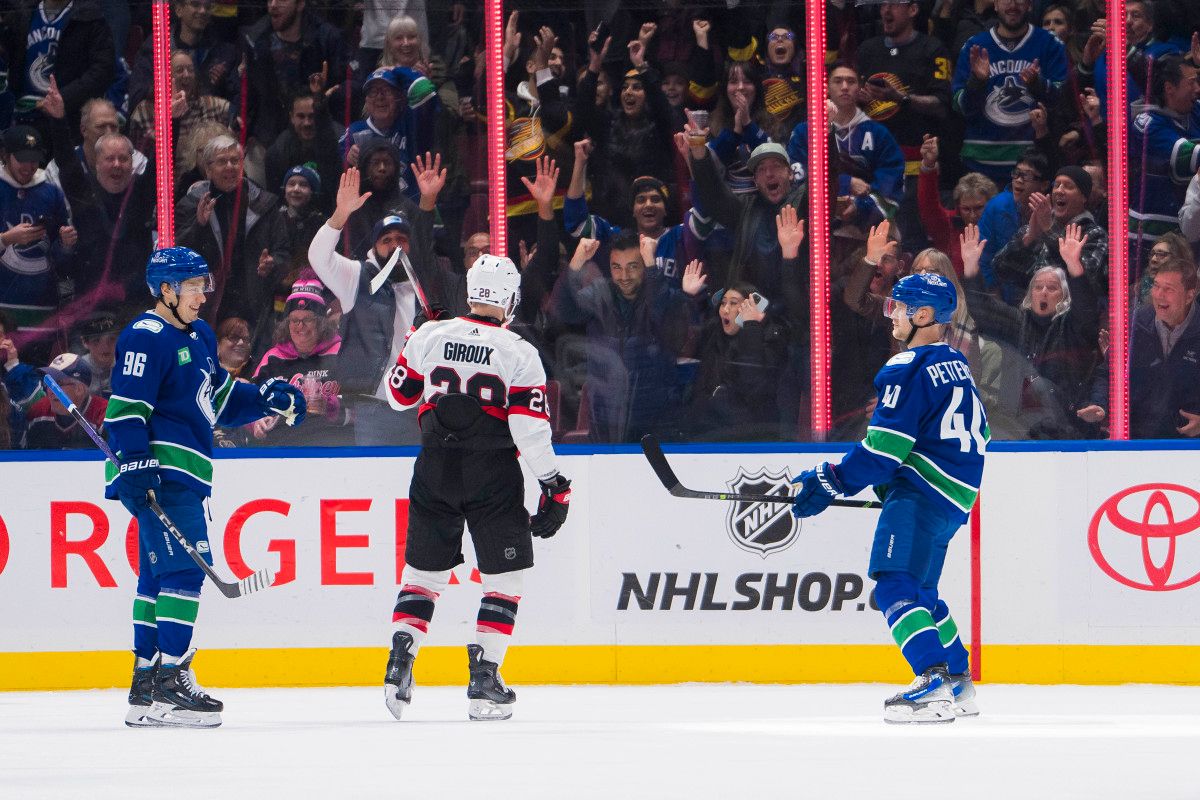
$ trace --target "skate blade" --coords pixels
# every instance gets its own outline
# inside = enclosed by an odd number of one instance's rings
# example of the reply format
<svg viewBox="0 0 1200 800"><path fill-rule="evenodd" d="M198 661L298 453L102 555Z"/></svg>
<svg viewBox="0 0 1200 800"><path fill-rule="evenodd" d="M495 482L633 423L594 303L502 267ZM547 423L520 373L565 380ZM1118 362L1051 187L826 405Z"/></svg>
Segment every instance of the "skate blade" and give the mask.
<svg viewBox="0 0 1200 800"><path fill-rule="evenodd" d="M177 708L167 703L156 702L145 715L151 726L162 727L191 728L214 728L223 724L219 712L198 712Z"/></svg>
<svg viewBox="0 0 1200 800"><path fill-rule="evenodd" d="M404 700L399 697L397 687L390 684L384 684L385 696L385 703L389 711L396 720L401 720L404 712L411 702Z"/></svg>
<svg viewBox="0 0 1200 800"><path fill-rule="evenodd" d="M980 711L977 704L974 700L969 700L962 702L955 702L954 707L954 712L957 717L976 717L980 715Z"/></svg>
<svg viewBox="0 0 1200 800"><path fill-rule="evenodd" d="M149 718L148 714L151 708L150 706L130 706L124 721L127 726L132 727L158 727L159 723Z"/></svg>
<svg viewBox="0 0 1200 800"><path fill-rule="evenodd" d="M925 705L918 709L907 706L884 707L884 722L891 724L942 724L954 722L956 718L954 710L950 701L936 701Z"/></svg>
<svg viewBox="0 0 1200 800"><path fill-rule="evenodd" d="M469 719L476 721L505 720L511 718L513 703L503 704L485 699L471 699L469 706Z"/></svg>

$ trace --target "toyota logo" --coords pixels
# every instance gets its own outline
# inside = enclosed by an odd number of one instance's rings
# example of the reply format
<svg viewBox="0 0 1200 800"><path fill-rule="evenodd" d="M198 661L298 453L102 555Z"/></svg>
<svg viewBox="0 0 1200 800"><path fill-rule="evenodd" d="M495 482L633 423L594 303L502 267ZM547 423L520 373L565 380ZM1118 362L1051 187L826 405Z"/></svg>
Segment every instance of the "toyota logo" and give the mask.
<svg viewBox="0 0 1200 800"><path fill-rule="evenodd" d="M1197 546L1185 549L1178 546L1178 539L1200 528L1200 492L1185 486L1173 484L1142 484L1119 492L1101 504L1089 524L1088 543L1093 559L1105 574L1125 586L1146 591L1171 591L1184 588L1200 582L1200 536L1195 537ZM1182 576L1173 575L1179 565ZM1177 566L1177 557L1182 553L1184 557ZM1166 544L1152 545L1155 540Z"/></svg>

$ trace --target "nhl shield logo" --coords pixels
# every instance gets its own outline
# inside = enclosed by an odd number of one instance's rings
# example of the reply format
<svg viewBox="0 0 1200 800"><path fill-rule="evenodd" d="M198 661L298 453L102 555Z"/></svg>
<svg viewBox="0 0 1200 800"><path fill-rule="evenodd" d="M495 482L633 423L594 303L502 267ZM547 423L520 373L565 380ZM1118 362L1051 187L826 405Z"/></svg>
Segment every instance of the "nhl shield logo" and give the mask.
<svg viewBox="0 0 1200 800"><path fill-rule="evenodd" d="M735 501L730 504L727 520L727 528L734 543L740 548L758 553L764 558L770 553L785 549L795 542L799 529L798 520L791 515L789 505L782 503L760 503ZM739 465L738 474L727 485L731 493L764 494L787 496L791 494L790 475L785 471L779 474L770 473L764 469L750 475Z"/></svg>

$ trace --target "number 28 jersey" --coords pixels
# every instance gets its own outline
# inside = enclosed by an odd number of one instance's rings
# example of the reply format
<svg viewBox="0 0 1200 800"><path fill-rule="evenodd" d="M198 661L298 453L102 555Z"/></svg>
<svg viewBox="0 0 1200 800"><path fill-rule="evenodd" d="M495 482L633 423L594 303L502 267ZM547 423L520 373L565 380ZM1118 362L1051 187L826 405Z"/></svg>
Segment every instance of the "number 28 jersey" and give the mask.
<svg viewBox="0 0 1200 800"><path fill-rule="evenodd" d="M877 404L864 439L838 465L837 472L850 496L871 485L907 483L949 510L956 519L965 520L978 494L990 432L983 406L964 355L942 342L906 350L892 357L876 375Z"/></svg>
<svg viewBox="0 0 1200 800"><path fill-rule="evenodd" d="M549 479L558 472L551 442L551 432L546 399L546 376L536 349L516 333L500 326L494 319L470 315L448 320L427 322L410 335L387 379L389 404L398 411L418 406L419 419L432 409L440 394L465 393L475 397L486 414L507 424L514 443L537 478Z"/></svg>

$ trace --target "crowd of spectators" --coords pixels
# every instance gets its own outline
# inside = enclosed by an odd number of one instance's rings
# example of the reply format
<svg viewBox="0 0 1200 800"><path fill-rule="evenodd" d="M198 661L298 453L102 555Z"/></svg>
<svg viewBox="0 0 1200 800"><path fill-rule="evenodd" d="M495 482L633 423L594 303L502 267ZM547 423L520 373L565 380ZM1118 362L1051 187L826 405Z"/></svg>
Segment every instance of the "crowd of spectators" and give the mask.
<svg viewBox="0 0 1200 800"><path fill-rule="evenodd" d="M1200 316L1195 313L1200 226L1200 4L1186 0L1126 0L1127 56L1110 59L1103 0L827 0L826 97L807 97L804 4L779 0L536 4L509 2L503 42L508 254L522 271L522 301L512 325L544 356L556 442L633 442L649 431L671 440L804 440L810 436L810 237L830 241L833 439L859 438L872 411L874 373L899 348L880 310L893 282L909 272L936 271L953 281L961 299L946 340L968 356L996 438L1103 438L1109 434L1109 311L1130 315L1131 428L1135 438L1200 436ZM64 409L39 391L36 367L51 370L90 418L102 419L119 329L149 304L143 270L157 239L156 180L168 173L174 181L174 242L200 252L217 280L204 314L217 332L220 363L241 381L287 378L308 397L310 423L294 430L265 421L217 435L222 446L414 444L416 421L387 408L382 380L411 327L425 318L412 275L435 312L465 313L464 273L479 254L490 252L482 10L479 0L360 0L171 0L172 165L156 164L153 77L148 1L15 0L0 10L0 130L0 361L3 371L0 447L88 447ZM1129 133L1128 243L1109 241L1107 143L1110 118ZM816 102L828 112L829 184L809 185L809 112ZM1128 248L1130 286L1112 294L1107 263L1113 247ZM1125 72L1131 107L1114 116L1106 101L1113 68ZM827 203L832 227L819 232L807 224L811 203Z"/></svg>

